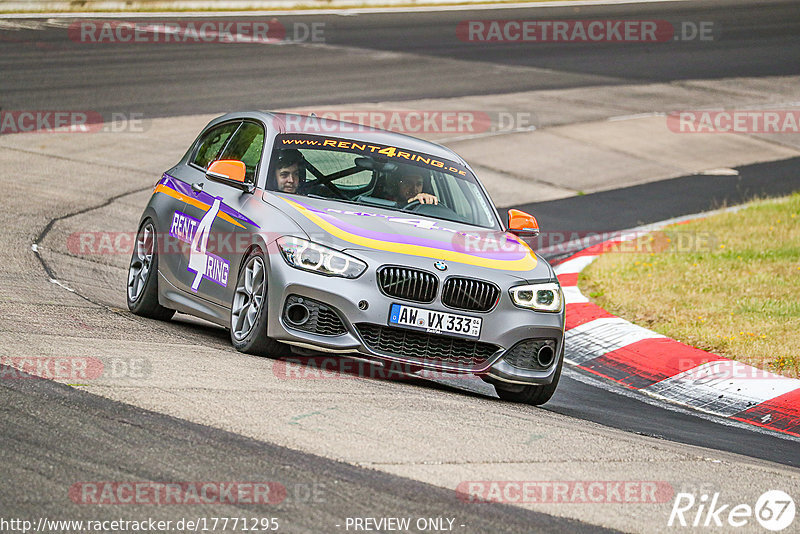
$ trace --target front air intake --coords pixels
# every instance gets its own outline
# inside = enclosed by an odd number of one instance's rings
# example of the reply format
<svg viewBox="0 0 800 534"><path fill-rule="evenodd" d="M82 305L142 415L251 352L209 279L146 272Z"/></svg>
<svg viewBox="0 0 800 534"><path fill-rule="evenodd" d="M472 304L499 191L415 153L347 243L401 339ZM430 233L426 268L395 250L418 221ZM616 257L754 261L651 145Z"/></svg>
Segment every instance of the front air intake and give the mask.
<svg viewBox="0 0 800 534"><path fill-rule="evenodd" d="M394 266L384 266L378 270L378 285L382 292L388 296L411 301L426 303L432 302L437 294L438 286L438 278L432 273L406 267Z"/></svg>
<svg viewBox="0 0 800 534"><path fill-rule="evenodd" d="M475 279L458 277L449 277L444 284L442 294L442 300L443 304L449 307L463 310L483 312L491 310L496 304L500 295L500 291L498 287L492 283Z"/></svg>

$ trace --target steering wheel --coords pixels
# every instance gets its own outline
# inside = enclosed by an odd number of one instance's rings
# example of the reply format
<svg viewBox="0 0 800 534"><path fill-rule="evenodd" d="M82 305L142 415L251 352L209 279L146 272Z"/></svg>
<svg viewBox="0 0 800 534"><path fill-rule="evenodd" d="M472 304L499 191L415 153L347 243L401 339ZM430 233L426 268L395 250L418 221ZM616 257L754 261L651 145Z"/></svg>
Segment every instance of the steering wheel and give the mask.
<svg viewBox="0 0 800 534"><path fill-rule="evenodd" d="M418 200L413 200L415 201L410 202L407 204L402 208L403 210L414 211L414 207L415 208L423 204Z"/></svg>

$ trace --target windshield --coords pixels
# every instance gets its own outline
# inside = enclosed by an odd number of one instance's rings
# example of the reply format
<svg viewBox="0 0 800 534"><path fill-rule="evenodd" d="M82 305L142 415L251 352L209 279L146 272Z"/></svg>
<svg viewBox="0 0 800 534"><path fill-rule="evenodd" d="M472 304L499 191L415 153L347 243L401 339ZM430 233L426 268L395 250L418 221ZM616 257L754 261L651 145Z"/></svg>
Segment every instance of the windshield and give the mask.
<svg viewBox="0 0 800 534"><path fill-rule="evenodd" d="M473 174L461 164L425 154L378 144L301 134L278 135L272 155L267 188L276 191L349 202L356 204L406 212L493 229L499 226L490 203Z"/></svg>

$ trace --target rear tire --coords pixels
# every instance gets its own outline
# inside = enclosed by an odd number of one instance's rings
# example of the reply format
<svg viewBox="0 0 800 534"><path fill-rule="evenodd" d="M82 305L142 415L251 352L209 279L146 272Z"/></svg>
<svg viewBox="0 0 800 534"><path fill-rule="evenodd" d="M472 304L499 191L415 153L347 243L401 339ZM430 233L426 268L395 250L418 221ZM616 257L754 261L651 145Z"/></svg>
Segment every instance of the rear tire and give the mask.
<svg viewBox="0 0 800 534"><path fill-rule="evenodd" d="M542 385L533 385L523 386L519 389L505 389L500 385L495 382L495 389L499 397L503 400L511 402L524 403L537 406L542 405L549 401L552 397L556 390L559 382L562 370L564 352L562 343L562 350L553 380L550 384Z"/></svg>
<svg viewBox="0 0 800 534"><path fill-rule="evenodd" d="M129 268L127 292L127 303L130 311L136 315L161 320L168 320L174 315L175 311L161 306L158 300L158 249L157 236L153 222L148 218L142 224L137 234Z"/></svg>
<svg viewBox="0 0 800 534"><path fill-rule="evenodd" d="M282 344L266 336L267 326L267 276L266 265L261 251L256 249L246 257L238 277L231 307L230 333L233 346L240 352L269 356L278 354L282 348Z"/></svg>

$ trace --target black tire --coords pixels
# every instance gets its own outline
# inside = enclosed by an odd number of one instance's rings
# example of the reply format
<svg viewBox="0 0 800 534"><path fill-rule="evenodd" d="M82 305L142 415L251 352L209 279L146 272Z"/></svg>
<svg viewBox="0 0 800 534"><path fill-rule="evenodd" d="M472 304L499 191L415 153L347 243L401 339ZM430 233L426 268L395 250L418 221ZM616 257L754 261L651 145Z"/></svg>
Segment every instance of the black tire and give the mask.
<svg viewBox="0 0 800 534"><path fill-rule="evenodd" d="M128 307L131 312L140 316L161 320L169 320L176 311L160 305L158 298L158 249L157 234L152 220L148 218L143 221L137 233L129 267L128 280L126 294Z"/></svg>
<svg viewBox="0 0 800 534"><path fill-rule="evenodd" d="M495 382L495 389L499 397L503 400L512 402L523 403L539 406L544 404L551 399L557 388L560 378L562 370L564 352L562 343L562 349L561 353L553 381L549 384L543 385L530 385L515 389L505 389L500 385Z"/></svg>
<svg viewBox="0 0 800 534"><path fill-rule="evenodd" d="M231 307L230 324L230 333L232 345L240 352L268 356L278 356L283 349L283 345L267 336L267 299L268 291L266 264L263 253L260 249L254 249L244 260L237 279ZM260 273L256 272L256 264L260 264ZM258 281L260 275L260 286Z"/></svg>

